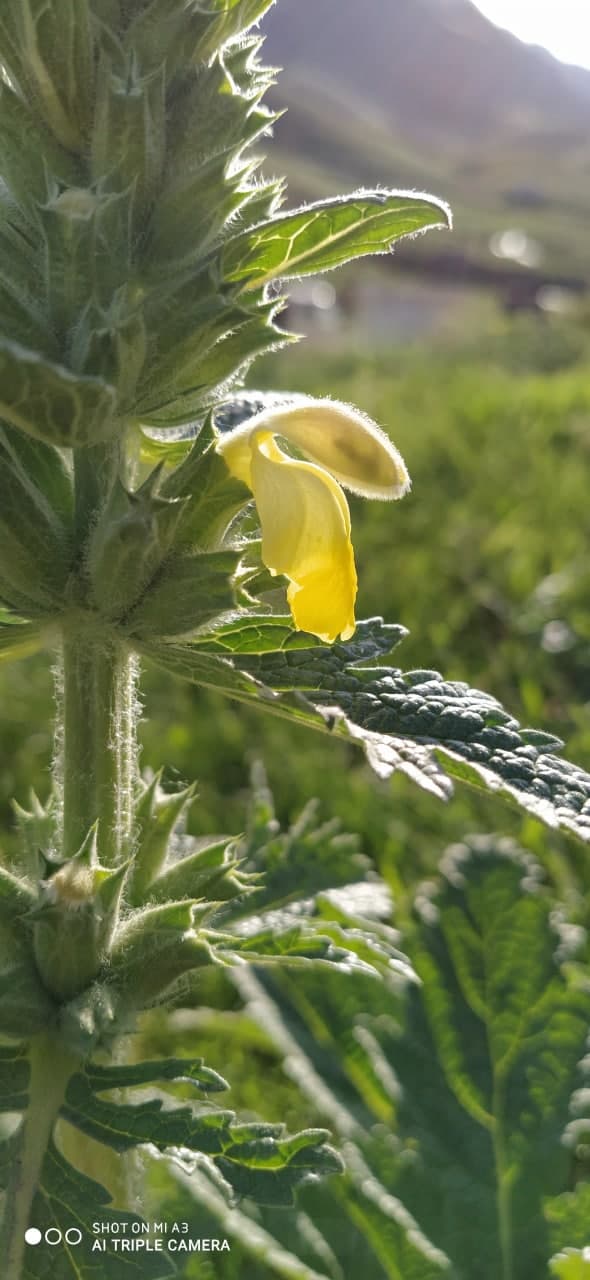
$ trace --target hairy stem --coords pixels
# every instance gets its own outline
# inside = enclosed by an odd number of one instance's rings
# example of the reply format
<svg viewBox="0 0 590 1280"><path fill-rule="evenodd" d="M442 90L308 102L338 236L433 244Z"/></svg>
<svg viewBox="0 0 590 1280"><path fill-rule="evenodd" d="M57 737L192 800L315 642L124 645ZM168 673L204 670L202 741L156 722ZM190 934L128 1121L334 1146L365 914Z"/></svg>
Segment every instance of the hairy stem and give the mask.
<svg viewBox="0 0 590 1280"><path fill-rule="evenodd" d="M135 659L116 637L101 627L92 612L88 612L86 622L70 618L64 626L62 687L58 694L56 735L61 744L61 763L63 794L63 857L71 857L80 847L93 823L97 822L101 861L111 866L128 855L132 821L132 800L137 758L136 730ZM127 454L124 448L117 444L77 450L74 461L78 570L81 592L84 597L84 558L86 542L117 476L126 481Z"/></svg>
<svg viewBox="0 0 590 1280"><path fill-rule="evenodd" d="M69 857L76 853L94 822L98 821L100 858L104 865L114 865L128 854L132 820L132 793L135 776L136 741L135 734L135 697L133 658L124 647L112 638L94 634L89 628L64 637L63 652L63 856Z"/></svg>
<svg viewBox="0 0 590 1280"><path fill-rule="evenodd" d="M32 1206L39 1182L43 1161L64 1096L68 1081L78 1064L77 1059L52 1034L42 1034L31 1041L29 1103L19 1133L18 1148L11 1167L11 1174L6 1193L3 1234L3 1275L6 1280L20 1280L25 1247L25 1233L28 1227L37 1225L31 1219Z"/></svg>

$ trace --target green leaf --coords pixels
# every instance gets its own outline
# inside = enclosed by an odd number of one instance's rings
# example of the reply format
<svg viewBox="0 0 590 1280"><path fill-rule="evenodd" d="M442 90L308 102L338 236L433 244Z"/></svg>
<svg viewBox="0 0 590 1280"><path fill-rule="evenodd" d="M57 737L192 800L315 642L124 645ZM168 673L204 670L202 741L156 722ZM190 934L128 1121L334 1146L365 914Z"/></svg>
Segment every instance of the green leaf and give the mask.
<svg viewBox="0 0 590 1280"><path fill-rule="evenodd" d="M457 681L446 681L437 671L420 669L406 672L396 668L356 665L379 657L391 647L392 633L377 620L359 625L353 641L329 646L299 632L292 640L279 629L279 651L265 650L261 639L258 653L236 650L231 658L206 652L208 635L190 643L156 647L141 645L143 652L172 673L246 702L258 702L275 714L358 743L376 773L384 779L399 771L440 799L447 800L453 792L452 778L494 793L527 811L550 827L563 829L586 841L590 841L590 774L546 750L561 746L559 739L522 727L493 696ZM218 632L213 632L211 648L218 648ZM240 683L239 674L252 680Z"/></svg>
<svg viewBox="0 0 590 1280"><path fill-rule="evenodd" d="M141 77L136 62L104 61L99 69L92 138L91 173L93 183L103 183L108 190L127 191L133 189L133 214L139 231L141 218L149 207L161 178L165 154L165 80L163 64L153 76Z"/></svg>
<svg viewBox="0 0 590 1280"><path fill-rule="evenodd" d="M190 1084L200 1091L207 1093L223 1091L229 1087L224 1079L215 1071L205 1066L201 1058L170 1058L161 1060L145 1061L121 1066L88 1064L84 1070L85 1077L92 1090L98 1092L114 1089L126 1089L136 1086L164 1080Z"/></svg>
<svg viewBox="0 0 590 1280"><path fill-rule="evenodd" d="M62 366L42 359L38 354L3 338L0 342L0 413L12 424L32 436L49 444L65 447L85 446L109 439L116 429L116 397L114 389L101 379L76 375Z"/></svg>
<svg viewBox="0 0 590 1280"><path fill-rule="evenodd" d="M20 1046L0 1048L0 1112L20 1111L26 1109L28 1102L29 1072L29 1065L26 1047Z"/></svg>
<svg viewBox="0 0 590 1280"><path fill-rule="evenodd" d="M47 179L48 173L63 182L75 185L78 175L72 155L67 152L35 118L26 102L3 82L0 92L0 108L2 120L2 129L0 135L0 160L3 177L19 205L34 214L36 205L44 202L47 198ZM43 154L44 164L39 164L39 154Z"/></svg>
<svg viewBox="0 0 590 1280"><path fill-rule="evenodd" d="M144 1224L136 1215L110 1207L110 1196L104 1187L82 1174L65 1160L52 1142L44 1160L39 1189L33 1204L30 1223L44 1233L49 1227L63 1232L76 1227L83 1237L78 1245L50 1249L46 1246L26 1249L22 1280L84 1280L134 1280L163 1280L176 1274L176 1270L167 1252L121 1252L120 1241L122 1236L146 1238ZM92 1247L98 1238L106 1242L105 1252L93 1251ZM107 1228L104 1232L95 1233L94 1224L97 1220Z"/></svg>
<svg viewBox="0 0 590 1280"><path fill-rule="evenodd" d="M359 191L345 197L326 200L277 216L268 222L241 233L228 242L223 255L223 277L230 281L240 281L245 289L259 288L277 279L286 279L328 270L357 257L388 252L398 239L435 227L447 227L450 222L450 214L446 205L433 197L400 191Z"/></svg>
<svg viewBox="0 0 590 1280"><path fill-rule="evenodd" d="M114 990L118 991L130 1010L136 1011L157 1002L173 983L190 971L212 963L211 950L202 931L196 932L196 923L204 916L212 914L212 904L185 900L148 906L130 913L117 932L110 954L109 982Z"/></svg>
<svg viewBox="0 0 590 1280"><path fill-rule="evenodd" d="M259 156L242 158L242 154L262 134L268 133L277 116L258 104L273 75L254 60L260 41L253 37L227 51L225 57L212 62L204 74L197 75L172 107L168 121L167 185L159 195L154 212L151 246L155 268L159 274L167 265L201 257L232 214L258 197L258 189L251 184L251 177L260 160ZM204 118L208 123L207 132L201 127Z"/></svg>
<svg viewBox="0 0 590 1280"><path fill-rule="evenodd" d="M141 597L162 566L170 552L182 509L182 503L165 501L156 493L160 468L156 468L136 492L129 492L119 481L113 486L107 502L91 533L86 556L86 565L93 600L103 614L112 618L124 618Z"/></svg>
<svg viewBox="0 0 590 1280"><path fill-rule="evenodd" d="M163 642L159 644L140 641L137 645L138 650L157 665L175 676L227 694L241 701L256 701L264 695L258 683L246 674L238 670L228 661L217 656L202 652L195 646ZM273 693L269 689L266 695L271 702L276 701Z"/></svg>
<svg viewBox="0 0 590 1280"><path fill-rule="evenodd" d="M35 0L8 0L3 4L0 25L0 47L2 60L9 73L10 79L35 107L36 113L65 148L70 151L81 150L91 110L93 82L91 22L88 0L80 0L74 11L59 12ZM68 58L63 59L62 48L68 49Z"/></svg>
<svg viewBox="0 0 590 1280"><path fill-rule="evenodd" d="M558 1277L562 1280L590 1280L590 1248L582 1251L567 1248L564 1252L552 1258L549 1265L552 1276Z"/></svg>
<svg viewBox="0 0 590 1280"><path fill-rule="evenodd" d="M227 1200L204 1173L197 1171L189 1176L179 1168L173 1167L171 1172L176 1181L184 1190L187 1202L187 1216L190 1208L194 1213L205 1208L219 1224L226 1237L242 1247L247 1258L255 1260L265 1267L272 1276L277 1276L284 1280L333 1280L333 1272L319 1271L309 1266L294 1252L289 1251L267 1230L257 1221L238 1209L228 1206ZM298 1211L297 1220L301 1223L301 1215Z"/></svg>
<svg viewBox="0 0 590 1280"><path fill-rule="evenodd" d="M392 938L361 927L357 920L351 928L343 928L337 920L330 919L331 913L327 903L317 919L311 917L302 923L298 920L299 912L296 907L292 916L288 911L271 913L269 917L244 924L239 936L207 934L213 958L222 964L240 964L246 961L255 965L268 965L306 970L313 966L320 969L336 967L347 973L361 972L367 975L389 977L410 972L407 962L394 945Z"/></svg>
<svg viewBox="0 0 590 1280"><path fill-rule="evenodd" d="M34 881L39 879L39 851L50 848L55 833L56 811L58 800L56 789L52 789L46 804L42 804L32 788L29 793L29 810L25 809L16 802L13 802L20 847L18 862L23 871Z"/></svg>
<svg viewBox="0 0 590 1280"><path fill-rule="evenodd" d="M130 905L139 905L145 898L152 882L160 872L166 860L168 846L173 832L187 815L195 796L195 786L173 793L167 793L160 787L160 774L156 776L146 788L138 803L136 813L137 844L126 890ZM180 893L169 897L178 900L184 895Z"/></svg>
<svg viewBox="0 0 590 1280"><path fill-rule="evenodd" d="M231 476L225 463L215 449L215 443L210 425L202 428L188 456L163 482L161 492L164 497L186 499L176 537L176 546L189 545L203 549L215 549L219 547L232 520L252 499L247 487Z"/></svg>
<svg viewBox="0 0 590 1280"><path fill-rule="evenodd" d="M336 1152L324 1145L320 1147L322 1131L309 1131L309 1145L303 1150L296 1150L292 1159L276 1168L269 1167L269 1139L264 1136L255 1144L251 1145L248 1164L244 1164L240 1147L233 1147L227 1157L220 1157L216 1162L216 1169L239 1197L246 1197L260 1204L291 1208L295 1202L295 1194L301 1184L313 1179L343 1173L343 1164Z"/></svg>
<svg viewBox="0 0 590 1280"><path fill-rule="evenodd" d="M232 383L244 374L254 359L266 352L277 350L297 338L273 326L271 319L278 306L275 300L253 313L237 312L236 308L224 311L210 335L206 327L184 340L189 347L183 362L174 350L163 370L156 368L148 379L146 389L139 402L137 415L141 422L158 428L182 426L212 408Z"/></svg>
<svg viewBox="0 0 590 1280"><path fill-rule="evenodd" d="M152 1097L147 1101L131 1105L118 1104L97 1096L95 1090L86 1074L78 1073L70 1079L62 1112L65 1118L84 1132L119 1151L124 1151L142 1143L150 1143L162 1150L173 1147L184 1146L194 1151L216 1154L231 1144L228 1128L235 1117L233 1112L200 1108L172 1106L166 1096Z"/></svg>
<svg viewBox="0 0 590 1280"><path fill-rule="evenodd" d="M0 662L24 658L38 651L42 643L42 636L37 627L32 624L22 623L11 623L6 625L0 624Z"/></svg>
<svg viewBox="0 0 590 1280"><path fill-rule="evenodd" d="M9 1185L14 1172L14 1162L19 1156L21 1148L21 1134L19 1126L14 1132L0 1141L0 1191L5 1191Z"/></svg>
<svg viewBox="0 0 590 1280"><path fill-rule="evenodd" d="M33 959L29 940L22 928L22 923L17 921L18 933L3 922L0 926L0 1034L23 1039L45 1028L55 1018L55 1007L39 978Z"/></svg>
<svg viewBox="0 0 590 1280"><path fill-rule="evenodd" d="M237 897L241 900L248 897L251 890L248 877L239 872L239 861L236 857L235 843L230 836L215 840L207 839L199 841L186 837L180 856L165 867L144 893L146 900L157 902L180 899L184 897L203 899L219 902Z"/></svg>
<svg viewBox="0 0 590 1280"><path fill-rule="evenodd" d="M59 609L70 568L71 552L68 523L71 510L72 486L57 450L26 437L22 432L0 424L0 578L15 594L31 600L33 609ZM65 522L61 519L61 511L69 498L70 503Z"/></svg>
<svg viewBox="0 0 590 1280"><path fill-rule="evenodd" d="M73 515L74 501L72 473L66 462L63 453L53 446L45 444L38 439L34 440L3 422L0 427L0 442L4 455L11 460L13 473L21 474L38 493L42 495L54 515L58 517L65 529L69 527Z"/></svg>
<svg viewBox="0 0 590 1280"><path fill-rule="evenodd" d="M251 785L252 797L247 833L238 844L237 853L247 874L252 874L259 882L252 899L239 900L232 906L230 918L233 923L242 916L281 906L301 898L301 886L305 885L306 895L363 881L370 867L369 860L362 854L359 836L343 831L337 818L319 823L317 801L310 801L285 831L280 830L262 766L258 764L254 767ZM387 898L386 912L391 908Z"/></svg>
<svg viewBox="0 0 590 1280"><path fill-rule="evenodd" d="M254 614L244 613L210 631L197 641L199 647L209 652L229 655L273 653L289 650L304 650L317 646L318 642L307 633L294 630L290 616ZM358 662L391 652L407 633L405 628L394 624L384 624L381 618L373 618L359 622L353 639L347 643L346 649L349 662Z"/></svg>
<svg viewBox="0 0 590 1280"><path fill-rule="evenodd" d="M87 1073L77 1073L69 1083L61 1115L83 1132L118 1151L125 1151L145 1142L166 1151L182 1148L186 1159L187 1150L203 1158L226 1187L229 1195L243 1195L262 1203L292 1205L295 1189L310 1178L342 1171L342 1161L328 1144L326 1130L309 1129L290 1136L282 1124L236 1123L234 1112L204 1107L172 1107L169 1098L157 1096L134 1105L114 1103L97 1098Z"/></svg>
<svg viewBox="0 0 590 1280"><path fill-rule="evenodd" d="M233 577L239 564L239 554L232 551L219 551L200 554L172 555L147 589L141 601L129 614L127 625L130 634L141 640L186 634L203 625L211 619L231 609L234 605Z"/></svg>
<svg viewBox="0 0 590 1280"><path fill-rule="evenodd" d="M192 5L188 15L181 0L151 0L141 11L129 28L128 43L141 57L141 62L152 62L159 67L162 57L162 34L169 29L167 60L171 68L207 62L221 47L248 29L270 6L273 0L200 0Z"/></svg>
<svg viewBox="0 0 590 1280"><path fill-rule="evenodd" d="M479 838L449 851L442 865L442 888L418 895L419 929L410 953L423 982L422 995L408 1024L407 1055L400 1068L402 1087L409 1091L409 1113L418 1116L424 1144L423 1184L414 1191L426 1213L429 1175L446 1157L456 1170L455 1192L448 1192L437 1178L439 1205L424 1223L431 1236L467 1271L482 1239L490 1241L480 1275L493 1277L511 1268L515 1280L541 1272L549 1251L543 1219L543 1200L567 1187L570 1157L561 1140L584 1046L589 994L572 983L556 956L558 940L552 916L553 903L543 889L541 867L508 842ZM439 1084L425 1067L429 1040L446 1085ZM435 1121L432 1107L440 1087L447 1093L444 1123ZM460 1225L460 1201L471 1204L468 1219ZM451 1221L454 1196L456 1217L451 1236L443 1220ZM424 1105L417 1093L422 1085Z"/></svg>

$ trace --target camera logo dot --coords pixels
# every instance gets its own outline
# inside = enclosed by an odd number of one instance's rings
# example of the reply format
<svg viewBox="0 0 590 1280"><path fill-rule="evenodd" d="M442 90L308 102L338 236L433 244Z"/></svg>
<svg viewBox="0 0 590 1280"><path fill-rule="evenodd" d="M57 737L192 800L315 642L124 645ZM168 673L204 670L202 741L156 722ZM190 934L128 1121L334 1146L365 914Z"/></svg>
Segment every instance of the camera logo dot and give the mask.
<svg viewBox="0 0 590 1280"><path fill-rule="evenodd" d="M26 1243L34 1246L38 1245L43 1241L50 1246L56 1246L60 1244L64 1241L71 1246L76 1246L80 1244L82 1240L82 1233L77 1227L70 1227L63 1233L60 1229L53 1227L48 1228L44 1234L37 1228L31 1227L25 1231L24 1239Z"/></svg>

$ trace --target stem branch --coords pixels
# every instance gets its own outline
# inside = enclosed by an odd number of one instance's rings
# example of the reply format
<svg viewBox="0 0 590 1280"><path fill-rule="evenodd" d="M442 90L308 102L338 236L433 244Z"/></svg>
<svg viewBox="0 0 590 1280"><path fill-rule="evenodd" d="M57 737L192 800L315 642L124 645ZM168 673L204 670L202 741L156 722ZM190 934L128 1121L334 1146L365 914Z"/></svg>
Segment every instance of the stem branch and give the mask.
<svg viewBox="0 0 590 1280"><path fill-rule="evenodd" d="M78 1064L77 1059L52 1034L43 1034L31 1041L29 1103L19 1135L19 1146L13 1162L5 1202L3 1255L5 1280L20 1280L25 1246L25 1232L31 1223L31 1210L39 1182L43 1162L57 1116L63 1101L68 1081Z"/></svg>

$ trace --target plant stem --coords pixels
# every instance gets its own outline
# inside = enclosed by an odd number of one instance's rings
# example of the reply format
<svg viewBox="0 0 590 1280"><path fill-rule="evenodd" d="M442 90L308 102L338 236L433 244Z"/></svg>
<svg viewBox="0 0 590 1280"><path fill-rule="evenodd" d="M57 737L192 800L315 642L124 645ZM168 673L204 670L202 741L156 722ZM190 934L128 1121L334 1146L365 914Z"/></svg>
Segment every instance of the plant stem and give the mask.
<svg viewBox="0 0 590 1280"><path fill-rule="evenodd" d="M93 823L98 821L100 859L104 865L114 865L125 857L132 832L132 796L135 767L135 700L133 659L125 647L112 638L95 634L89 627L63 638L63 857L71 857L79 849Z"/></svg>
<svg viewBox="0 0 590 1280"><path fill-rule="evenodd" d="M78 1064L77 1059L52 1034L43 1034L32 1039L30 1051L30 1071L29 1103L21 1128L17 1153L12 1164L10 1181L7 1188L4 1214L3 1273L5 1280L20 1280L25 1244L25 1232L31 1223L31 1210L39 1182L43 1161L64 1096L68 1081Z"/></svg>
<svg viewBox="0 0 590 1280"><path fill-rule="evenodd" d="M64 624L63 651L63 686L58 696L57 735L62 747L61 760L63 792L63 857L75 855L94 822L98 821L99 852L103 864L112 866L127 856L132 832L132 804L137 755L136 737L135 660L123 643L101 626L95 615L89 610L85 622L83 613ZM78 546L78 572L83 593L84 589L84 552L87 539L118 474L125 482L126 452L117 444L77 450L74 458L75 477L76 534Z"/></svg>

